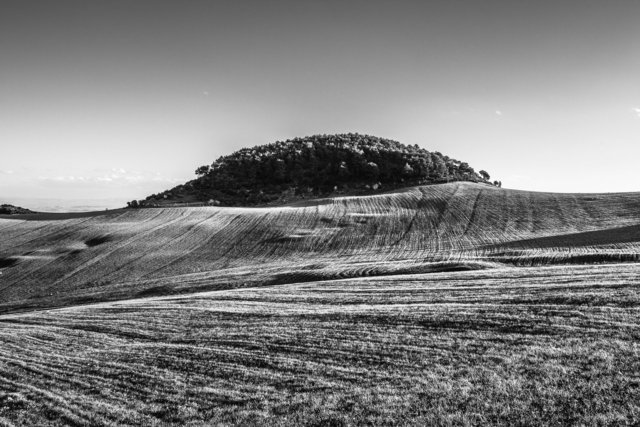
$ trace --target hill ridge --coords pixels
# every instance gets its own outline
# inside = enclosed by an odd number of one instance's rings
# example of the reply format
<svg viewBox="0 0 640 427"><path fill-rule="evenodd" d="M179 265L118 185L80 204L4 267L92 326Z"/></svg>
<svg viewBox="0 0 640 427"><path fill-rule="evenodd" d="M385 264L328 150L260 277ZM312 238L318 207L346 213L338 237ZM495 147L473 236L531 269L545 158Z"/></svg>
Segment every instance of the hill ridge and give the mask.
<svg viewBox="0 0 640 427"><path fill-rule="evenodd" d="M465 162L453 159L436 151L431 152L416 145L405 145L393 140L355 133L329 135L315 135L241 149L229 155L220 157L210 165L205 165L196 169L196 179L158 194L152 195L143 200L129 202L130 207L165 205L171 203L207 202L213 205L232 206L251 206L281 204L313 198L353 194L374 194L393 189L418 185L460 181L489 182L490 176L485 170L477 172Z"/></svg>

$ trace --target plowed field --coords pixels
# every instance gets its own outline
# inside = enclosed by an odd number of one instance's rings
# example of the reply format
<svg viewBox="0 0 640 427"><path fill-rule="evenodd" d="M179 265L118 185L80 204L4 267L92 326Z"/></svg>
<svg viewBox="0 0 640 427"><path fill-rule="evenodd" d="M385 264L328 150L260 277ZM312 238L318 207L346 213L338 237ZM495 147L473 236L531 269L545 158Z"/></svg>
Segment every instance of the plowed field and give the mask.
<svg viewBox="0 0 640 427"><path fill-rule="evenodd" d="M600 194L523 193L468 182L415 188L394 194L322 200L302 207L256 208L166 208L116 211L101 214L0 217L0 425L129 425L196 424L320 425L383 424L443 425L638 424L640 415L640 193Z"/></svg>

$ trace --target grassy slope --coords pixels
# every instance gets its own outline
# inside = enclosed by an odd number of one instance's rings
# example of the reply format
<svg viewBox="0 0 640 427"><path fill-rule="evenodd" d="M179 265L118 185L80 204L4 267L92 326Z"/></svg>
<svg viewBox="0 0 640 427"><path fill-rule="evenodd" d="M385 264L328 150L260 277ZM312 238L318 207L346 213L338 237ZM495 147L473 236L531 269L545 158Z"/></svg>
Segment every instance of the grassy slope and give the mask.
<svg viewBox="0 0 640 427"><path fill-rule="evenodd" d="M638 264L578 265L573 264L636 259L639 252L640 194L574 195L521 192L458 182L373 197L335 199L311 206L264 209L199 208L113 212L106 215L42 220L0 219L1 298L3 312L136 297L143 299L0 316L0 424L138 424L199 422L310 424L334 423L497 424L640 423L640 373ZM224 289L216 292L165 297L155 295ZM514 268L515 265L567 264L542 268Z"/></svg>
<svg viewBox="0 0 640 427"><path fill-rule="evenodd" d="M206 208L170 208L112 212L106 215L38 220L0 219L0 266L4 266L0 280L0 313L30 307L47 307L166 293L370 275L430 271L434 262L458 263L452 268L477 267L478 263L531 264L635 260L640 239L640 194L574 195L521 192L468 183L457 183L419 188L395 194L326 200L316 205L264 209Z"/></svg>

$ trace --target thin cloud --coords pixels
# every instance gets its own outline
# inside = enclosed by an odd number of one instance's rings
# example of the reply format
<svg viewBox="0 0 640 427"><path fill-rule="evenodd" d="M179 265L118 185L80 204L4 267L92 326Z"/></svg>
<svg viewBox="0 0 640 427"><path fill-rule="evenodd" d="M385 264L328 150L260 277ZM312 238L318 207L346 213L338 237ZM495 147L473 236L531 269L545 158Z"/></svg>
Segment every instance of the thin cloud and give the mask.
<svg viewBox="0 0 640 427"><path fill-rule="evenodd" d="M640 117L640 107L635 107L631 109L633 110L632 111L636 114L639 119Z"/></svg>
<svg viewBox="0 0 640 427"><path fill-rule="evenodd" d="M503 114L501 110L496 110L495 113L496 115L500 116L504 115Z"/></svg>
<svg viewBox="0 0 640 427"><path fill-rule="evenodd" d="M54 184L54 183L74 185L81 184L89 185L93 184L108 185L123 185L135 183L139 184L163 182L169 184L174 184L184 181L182 180L164 176L160 172L144 171L130 171L120 168L113 168L109 170L96 170L93 174L87 175L68 175L46 176L38 176L38 180L44 183Z"/></svg>

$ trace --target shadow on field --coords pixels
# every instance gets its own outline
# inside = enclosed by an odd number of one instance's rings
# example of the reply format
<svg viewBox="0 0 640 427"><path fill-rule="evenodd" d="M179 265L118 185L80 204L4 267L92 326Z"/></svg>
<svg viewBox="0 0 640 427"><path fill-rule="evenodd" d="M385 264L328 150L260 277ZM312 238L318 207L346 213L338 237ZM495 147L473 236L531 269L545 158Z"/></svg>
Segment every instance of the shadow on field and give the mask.
<svg viewBox="0 0 640 427"><path fill-rule="evenodd" d="M640 254L636 253L601 253L579 254L568 254L530 255L525 252L515 252L509 252L495 253L483 259L489 261L517 267L536 267L558 265L578 265L601 264L632 263L640 261Z"/></svg>
<svg viewBox="0 0 640 427"><path fill-rule="evenodd" d="M111 240L111 237L107 235L100 235L102 236L98 236L91 238L87 239L84 243L89 247L94 247L102 244L107 242Z"/></svg>
<svg viewBox="0 0 640 427"><path fill-rule="evenodd" d="M576 247L595 246L611 244L640 242L640 225L633 225L631 226L619 227L593 231L551 236L513 241L497 245L486 246L484 249L494 249L525 248L548 249L560 247Z"/></svg>
<svg viewBox="0 0 640 427"><path fill-rule="evenodd" d="M347 268L333 271L329 270L309 271L298 271L276 274L275 277L264 284L270 286L288 284L356 278L399 275L422 274L482 270L495 267L487 263L465 262L439 262L397 267L398 266L367 266L356 268Z"/></svg>
<svg viewBox="0 0 640 427"><path fill-rule="evenodd" d="M4 257L0 258L0 268L6 268L14 266L18 261L18 259L14 257Z"/></svg>
<svg viewBox="0 0 640 427"><path fill-rule="evenodd" d="M168 295L174 294L175 292L173 288L169 286L165 285L160 285L143 290L137 293L135 297L148 297Z"/></svg>

